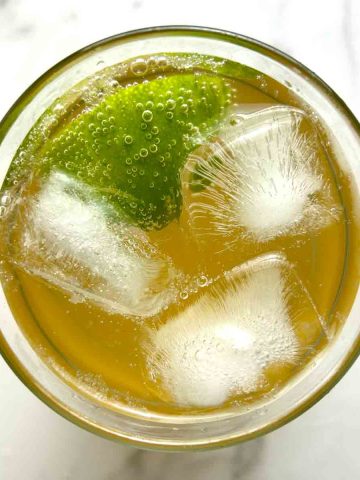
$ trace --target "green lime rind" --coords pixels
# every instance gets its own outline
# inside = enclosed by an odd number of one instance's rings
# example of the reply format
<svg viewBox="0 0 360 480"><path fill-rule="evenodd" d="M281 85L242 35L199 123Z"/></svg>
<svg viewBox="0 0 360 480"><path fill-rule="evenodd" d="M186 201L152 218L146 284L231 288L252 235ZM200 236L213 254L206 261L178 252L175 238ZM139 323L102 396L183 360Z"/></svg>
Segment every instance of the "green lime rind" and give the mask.
<svg viewBox="0 0 360 480"><path fill-rule="evenodd" d="M106 98L95 108L78 116L58 135L45 143L40 153L43 171L58 170L66 172L93 187L98 194L115 204L136 224L145 229L161 228L180 215L181 203L179 172L189 152L194 149L220 120L231 95L225 82L221 78L203 74L181 74L158 79L121 89Z"/></svg>
<svg viewBox="0 0 360 480"><path fill-rule="evenodd" d="M167 68L175 68L177 71L196 70L203 72L212 72L218 75L227 76L233 80L248 81L251 83L258 78L259 75L264 75L259 71L246 65L226 59L220 58L221 57L189 53L165 53L163 58L166 58Z"/></svg>

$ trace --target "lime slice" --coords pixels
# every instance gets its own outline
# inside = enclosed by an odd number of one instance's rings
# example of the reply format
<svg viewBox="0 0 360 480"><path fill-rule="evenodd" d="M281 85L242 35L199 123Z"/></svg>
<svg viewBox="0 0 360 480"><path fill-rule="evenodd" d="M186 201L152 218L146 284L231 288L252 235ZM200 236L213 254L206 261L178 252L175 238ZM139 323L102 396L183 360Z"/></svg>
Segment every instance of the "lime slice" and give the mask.
<svg viewBox="0 0 360 480"><path fill-rule="evenodd" d="M189 153L220 120L231 95L225 81L216 76L192 73L175 75L121 88L106 98L92 110L82 113L57 134L46 142L40 152L46 170L55 169L61 170L96 188L97 192L120 207L133 222L145 229L160 228L179 216L181 205L179 171Z"/></svg>

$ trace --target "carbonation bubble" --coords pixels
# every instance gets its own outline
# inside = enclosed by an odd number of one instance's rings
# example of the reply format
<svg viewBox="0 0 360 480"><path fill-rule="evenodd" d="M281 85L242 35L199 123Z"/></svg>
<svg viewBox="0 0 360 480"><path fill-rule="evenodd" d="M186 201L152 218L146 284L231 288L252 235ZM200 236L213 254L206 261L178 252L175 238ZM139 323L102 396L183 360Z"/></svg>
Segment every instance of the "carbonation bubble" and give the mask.
<svg viewBox="0 0 360 480"><path fill-rule="evenodd" d="M205 275L201 275L197 280L197 283L199 287L204 287L208 285L208 280L206 276Z"/></svg>
<svg viewBox="0 0 360 480"><path fill-rule="evenodd" d="M130 66L130 69L133 74L137 76L141 76L145 75L148 69L148 67L147 62L143 59L140 58L133 61Z"/></svg>
<svg viewBox="0 0 360 480"><path fill-rule="evenodd" d="M188 294L187 290L184 290L180 292L180 297L182 300L186 300L188 298Z"/></svg>
<svg viewBox="0 0 360 480"><path fill-rule="evenodd" d="M164 57L158 57L157 59L157 63L160 68L164 68L166 67L168 63L166 58Z"/></svg>
<svg viewBox="0 0 360 480"><path fill-rule="evenodd" d="M133 137L129 135L125 135L124 140L125 144L128 144L129 145L133 143Z"/></svg>
<svg viewBox="0 0 360 480"><path fill-rule="evenodd" d="M141 157L144 158L148 156L148 150L145 148L140 149L140 153L139 151Z"/></svg>
<svg viewBox="0 0 360 480"><path fill-rule="evenodd" d="M142 114L142 119L146 122L151 122L151 121L153 118L153 113L149 110L145 110Z"/></svg>
<svg viewBox="0 0 360 480"><path fill-rule="evenodd" d="M11 197L9 196L10 195L4 194L1 199L1 204L5 206L9 205L11 202Z"/></svg>
<svg viewBox="0 0 360 480"><path fill-rule="evenodd" d="M153 145L150 145L149 149L151 153L156 153L158 149L158 148L155 144L151 144Z"/></svg>
<svg viewBox="0 0 360 480"><path fill-rule="evenodd" d="M168 99L166 103L166 108L169 110L174 110L176 106L176 101L173 99Z"/></svg>

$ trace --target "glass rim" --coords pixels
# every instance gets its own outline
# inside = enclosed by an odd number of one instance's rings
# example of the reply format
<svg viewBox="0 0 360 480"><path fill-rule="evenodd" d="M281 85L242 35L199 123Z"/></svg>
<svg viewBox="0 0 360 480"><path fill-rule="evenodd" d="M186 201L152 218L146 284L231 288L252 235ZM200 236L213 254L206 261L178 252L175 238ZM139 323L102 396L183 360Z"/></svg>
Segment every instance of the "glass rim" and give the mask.
<svg viewBox="0 0 360 480"><path fill-rule="evenodd" d="M96 49L123 41L154 35L190 35L195 34L228 42L259 52L275 60L289 68L296 68L307 80L311 80L319 90L335 102L356 132L360 135L360 123L346 104L332 88L310 69L289 55L274 47L250 37L225 30L199 26L178 25L141 28L110 36L90 44L67 56L50 68L31 84L19 97L10 108L0 122L0 144L19 114L49 79L56 76L61 69L87 54L93 53ZM263 427L248 433L240 433L228 439L204 442L200 444L184 443L183 445L157 444L149 440L131 437L122 432L115 433L92 421L87 417L82 417L77 413L59 403L53 395L41 385L36 378L31 375L12 350L0 329L0 353L7 364L25 386L43 402L54 411L78 426L104 437L144 448L167 450L209 449L228 446L255 438L275 430L291 421L306 411L327 394L340 380L346 373L360 354L360 332L337 367L321 386L313 391L306 400L289 410L288 414L269 423Z"/></svg>

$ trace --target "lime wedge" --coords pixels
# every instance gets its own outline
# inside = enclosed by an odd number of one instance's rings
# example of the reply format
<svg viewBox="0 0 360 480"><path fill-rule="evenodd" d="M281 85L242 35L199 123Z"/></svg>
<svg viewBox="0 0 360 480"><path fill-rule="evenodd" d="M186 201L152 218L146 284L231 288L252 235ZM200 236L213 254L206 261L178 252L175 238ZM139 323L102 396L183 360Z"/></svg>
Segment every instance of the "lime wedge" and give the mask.
<svg viewBox="0 0 360 480"><path fill-rule="evenodd" d="M174 75L120 88L113 94L108 96L92 110L83 112L52 138L46 141L39 153L46 170L59 169L94 187L99 194L118 206L136 224L145 229L161 228L180 215L181 199L179 180L179 172L188 154L219 122L231 95L230 90L225 81L219 77L200 73Z"/></svg>

